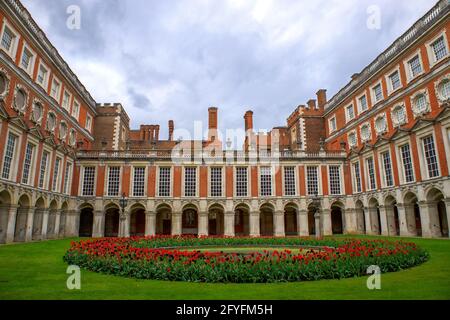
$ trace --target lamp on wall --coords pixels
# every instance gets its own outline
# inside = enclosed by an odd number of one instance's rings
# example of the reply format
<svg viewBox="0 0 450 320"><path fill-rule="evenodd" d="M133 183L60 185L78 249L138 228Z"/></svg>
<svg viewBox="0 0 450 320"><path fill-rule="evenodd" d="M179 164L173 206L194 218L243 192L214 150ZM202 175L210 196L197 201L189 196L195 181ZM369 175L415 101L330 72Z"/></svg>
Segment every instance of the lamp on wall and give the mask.
<svg viewBox="0 0 450 320"><path fill-rule="evenodd" d="M128 201L125 195L125 193L123 193L121 199L119 200L119 204L121 208L121 214L122 212L121 218L124 219L125 217L124 215L126 206L128 205Z"/></svg>

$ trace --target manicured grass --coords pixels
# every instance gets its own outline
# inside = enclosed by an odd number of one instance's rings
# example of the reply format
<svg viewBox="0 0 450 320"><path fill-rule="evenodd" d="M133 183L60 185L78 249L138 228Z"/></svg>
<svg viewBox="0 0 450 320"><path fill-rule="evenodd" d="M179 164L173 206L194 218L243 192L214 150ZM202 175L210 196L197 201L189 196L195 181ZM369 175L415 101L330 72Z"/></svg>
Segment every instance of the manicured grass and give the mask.
<svg viewBox="0 0 450 320"><path fill-rule="evenodd" d="M324 280L312 282L266 284L215 284L174 282L128 279L81 270L81 290L67 290L66 285L67 276L66 271L67 266L61 259L70 244L69 239L33 243L5 245L0 246L0 299L164 299L450 299L450 241L443 239L404 239L416 243L429 251L431 257L429 261L419 266L399 272L383 274L381 278L381 290L368 290L366 286L367 277L354 278L341 280Z"/></svg>

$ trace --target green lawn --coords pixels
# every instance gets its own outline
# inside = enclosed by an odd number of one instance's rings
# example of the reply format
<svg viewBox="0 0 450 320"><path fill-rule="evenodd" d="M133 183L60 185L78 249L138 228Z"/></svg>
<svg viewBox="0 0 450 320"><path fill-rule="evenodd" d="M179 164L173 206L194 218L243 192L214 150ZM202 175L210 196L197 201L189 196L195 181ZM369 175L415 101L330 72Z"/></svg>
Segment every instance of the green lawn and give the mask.
<svg viewBox="0 0 450 320"><path fill-rule="evenodd" d="M383 274L381 280L381 290L368 290L366 286L367 277L338 280L324 280L312 282L269 284L215 284L172 282L128 279L81 270L81 290L67 290L66 285L67 276L66 267L61 258L69 246L70 239L32 243L5 245L0 246L0 300L11 299L450 299L450 240L440 239L410 239L430 252L431 260L417 267L396 273Z"/></svg>

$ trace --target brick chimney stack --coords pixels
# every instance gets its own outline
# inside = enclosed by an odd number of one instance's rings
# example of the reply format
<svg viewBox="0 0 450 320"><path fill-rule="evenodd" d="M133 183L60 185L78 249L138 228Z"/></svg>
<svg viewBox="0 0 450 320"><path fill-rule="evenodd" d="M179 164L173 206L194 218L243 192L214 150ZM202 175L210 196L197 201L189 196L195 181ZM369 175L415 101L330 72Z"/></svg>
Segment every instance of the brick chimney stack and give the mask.
<svg viewBox="0 0 450 320"><path fill-rule="evenodd" d="M312 99L310 99L307 103L309 109L314 110L312 109L316 109L316 100Z"/></svg>
<svg viewBox="0 0 450 320"><path fill-rule="evenodd" d="M173 120L169 120L168 125L169 131L169 135L168 139L169 141L173 141L174 124L174 121Z"/></svg>
<svg viewBox="0 0 450 320"><path fill-rule="evenodd" d="M155 125L154 140L155 141L159 141L159 137L160 125Z"/></svg>
<svg viewBox="0 0 450 320"><path fill-rule="evenodd" d="M323 110L325 105L327 102L326 90L324 89L319 89L316 94L317 96L318 108L322 110Z"/></svg>
<svg viewBox="0 0 450 320"><path fill-rule="evenodd" d="M247 110L244 116L245 124L245 131L248 132L249 130L253 130L253 111L249 110L248 112Z"/></svg>
<svg viewBox="0 0 450 320"><path fill-rule="evenodd" d="M208 107L208 139L209 141L213 141L217 139L218 116L218 108L214 107L210 107L209 109Z"/></svg>

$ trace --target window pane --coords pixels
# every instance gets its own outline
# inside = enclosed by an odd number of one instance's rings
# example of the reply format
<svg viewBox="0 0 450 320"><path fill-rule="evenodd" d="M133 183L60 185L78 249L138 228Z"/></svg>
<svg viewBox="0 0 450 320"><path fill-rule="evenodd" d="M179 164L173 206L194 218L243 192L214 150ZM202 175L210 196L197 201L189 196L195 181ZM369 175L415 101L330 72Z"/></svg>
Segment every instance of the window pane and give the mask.
<svg viewBox="0 0 450 320"><path fill-rule="evenodd" d="M11 165L13 159L17 138L14 134L10 133L9 134L7 144L4 157L3 164L2 178L6 179L10 179L10 175Z"/></svg>
<svg viewBox="0 0 450 320"><path fill-rule="evenodd" d="M405 181L408 182L413 182L414 180L414 176L412 162L410 151L410 147L408 143L400 148L403 164L405 177Z"/></svg>
<svg viewBox="0 0 450 320"><path fill-rule="evenodd" d="M85 196L93 196L94 194L95 173L95 167L85 167L84 170L83 182L82 195Z"/></svg>
<svg viewBox="0 0 450 320"><path fill-rule="evenodd" d="M136 167L134 168L133 189L133 196L140 197L144 196L145 194L145 167Z"/></svg>
<svg viewBox="0 0 450 320"><path fill-rule="evenodd" d="M159 186L158 195L162 197L169 197L170 195L170 188L171 168L169 167L163 167L159 168Z"/></svg>
<svg viewBox="0 0 450 320"><path fill-rule="evenodd" d="M30 143L28 143L26 149L24 163L22 178L22 183L27 184L29 183L29 173L30 173L34 148L34 147L35 146Z"/></svg>
<svg viewBox="0 0 450 320"><path fill-rule="evenodd" d="M237 167L236 170L236 196L241 197L246 197L247 195L247 167Z"/></svg>
<svg viewBox="0 0 450 320"><path fill-rule="evenodd" d="M293 196L296 194L295 181L295 167L284 167L284 179L285 195L288 196Z"/></svg>
<svg viewBox="0 0 450 320"><path fill-rule="evenodd" d="M330 193L333 195L337 195L341 194L340 174L340 167L338 166L329 166L329 170L330 188Z"/></svg>
<svg viewBox="0 0 450 320"><path fill-rule="evenodd" d="M307 189L308 195L317 195L318 193L318 167L316 166L308 166L307 169Z"/></svg>
<svg viewBox="0 0 450 320"><path fill-rule="evenodd" d="M261 167L260 170L260 178L261 188L260 192L262 196L271 196L272 194L272 186L271 184L272 180L272 176L271 167Z"/></svg>
<svg viewBox="0 0 450 320"><path fill-rule="evenodd" d="M108 180L108 196L119 196L120 182L120 167L116 166L117 167L109 167Z"/></svg>
<svg viewBox="0 0 450 320"><path fill-rule="evenodd" d="M434 143L434 139L432 135L429 136L423 139L424 150L425 152L425 156L427 164L428 174L430 178L439 176L439 171L436 152Z"/></svg>

